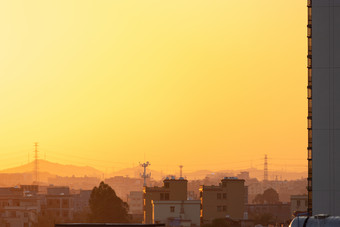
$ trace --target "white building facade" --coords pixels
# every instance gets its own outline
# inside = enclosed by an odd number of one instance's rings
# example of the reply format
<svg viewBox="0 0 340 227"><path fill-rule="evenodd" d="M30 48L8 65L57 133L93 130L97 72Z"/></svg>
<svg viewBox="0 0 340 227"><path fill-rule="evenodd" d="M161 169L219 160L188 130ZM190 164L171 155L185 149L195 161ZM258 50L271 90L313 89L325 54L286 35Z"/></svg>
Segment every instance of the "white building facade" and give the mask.
<svg viewBox="0 0 340 227"><path fill-rule="evenodd" d="M186 200L182 201L152 201L152 207L153 205L152 214L153 224L159 223L163 223L167 226L183 226L187 227L194 226L200 226L200 200Z"/></svg>
<svg viewBox="0 0 340 227"><path fill-rule="evenodd" d="M308 0L308 160L309 164L308 185L308 202L309 210L314 214L326 214L340 216L340 110L340 0Z"/></svg>
<svg viewBox="0 0 340 227"><path fill-rule="evenodd" d="M292 215L296 215L300 213L306 213L307 211L307 195L291 195L290 199L291 209L291 213Z"/></svg>

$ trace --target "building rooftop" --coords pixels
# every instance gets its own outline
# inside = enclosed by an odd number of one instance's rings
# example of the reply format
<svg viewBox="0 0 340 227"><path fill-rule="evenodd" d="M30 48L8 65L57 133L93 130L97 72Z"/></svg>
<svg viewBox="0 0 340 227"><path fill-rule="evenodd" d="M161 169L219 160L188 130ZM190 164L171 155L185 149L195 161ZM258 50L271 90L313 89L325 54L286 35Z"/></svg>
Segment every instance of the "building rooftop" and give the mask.
<svg viewBox="0 0 340 227"><path fill-rule="evenodd" d="M183 204L181 203L190 204L199 204L202 202L199 200L172 200L162 201L156 200L152 200L152 203L155 204Z"/></svg>
<svg viewBox="0 0 340 227"><path fill-rule="evenodd" d="M143 224L135 223L137 224L131 223L68 223L66 224L55 224L55 227L65 227L69 226L78 227L84 226L105 227L109 226L122 227L162 227L166 225L164 224Z"/></svg>

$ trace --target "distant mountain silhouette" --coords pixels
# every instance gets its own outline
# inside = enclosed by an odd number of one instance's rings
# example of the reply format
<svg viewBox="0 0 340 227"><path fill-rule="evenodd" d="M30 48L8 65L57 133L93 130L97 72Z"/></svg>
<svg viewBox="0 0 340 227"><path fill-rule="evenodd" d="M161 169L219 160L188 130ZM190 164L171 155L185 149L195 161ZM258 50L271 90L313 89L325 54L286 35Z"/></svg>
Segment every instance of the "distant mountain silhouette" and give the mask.
<svg viewBox="0 0 340 227"><path fill-rule="evenodd" d="M39 171L39 175L46 175L46 173L51 176L55 175L62 176L71 176L82 177L86 175L86 176L91 177L100 177L102 176L102 172L92 167L86 166L65 165L51 162L46 160L43 160L39 159L38 162ZM30 162L30 163L15 167L2 170L0 170L0 173L33 173L34 167L34 162Z"/></svg>
<svg viewBox="0 0 340 227"><path fill-rule="evenodd" d="M143 168L139 166L124 169L103 175L103 172L90 166L86 166L66 165L52 162L45 160L39 160L39 181L43 181L47 182L47 178L58 176L66 176L85 177L83 176L102 178L103 176L107 178L115 176L128 176L131 178L140 178L140 173L143 173ZM203 179L207 176L210 177L214 177L235 176L242 171L250 171L250 177L255 177L262 181L263 177L263 170L254 168L250 168L241 170L221 170L217 171L207 170L199 170L191 172L187 172L184 167L183 172L183 176L189 180ZM299 179L307 177L307 171L300 172L276 171L269 171L269 179L272 180L276 179L280 180L289 179ZM2 170L0 170L0 173L28 173L32 174L34 169L34 162L30 162L30 163L15 167ZM158 180L164 179L166 176L175 175L177 179L179 176L179 171L175 173L168 173L164 171L159 171L148 168L147 173L151 173L151 178Z"/></svg>

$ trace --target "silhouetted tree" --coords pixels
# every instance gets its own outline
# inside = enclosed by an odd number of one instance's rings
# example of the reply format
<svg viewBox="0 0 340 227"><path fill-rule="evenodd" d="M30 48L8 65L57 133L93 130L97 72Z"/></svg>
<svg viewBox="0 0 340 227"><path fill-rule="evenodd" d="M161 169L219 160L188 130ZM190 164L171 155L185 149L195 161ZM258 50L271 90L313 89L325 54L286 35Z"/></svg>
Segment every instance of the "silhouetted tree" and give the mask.
<svg viewBox="0 0 340 227"><path fill-rule="evenodd" d="M124 223L128 222L128 205L119 198L111 187L103 182L102 181L98 187L94 187L91 193L89 202L90 210L91 210L90 219L92 222L105 223Z"/></svg>
<svg viewBox="0 0 340 227"><path fill-rule="evenodd" d="M270 189L266 189L263 194L257 194L253 200L253 203L258 204L275 204L279 203L279 194L272 188L268 188Z"/></svg>
<svg viewBox="0 0 340 227"><path fill-rule="evenodd" d="M253 203L258 204L263 204L264 202L263 194L257 194L253 200Z"/></svg>
<svg viewBox="0 0 340 227"><path fill-rule="evenodd" d="M266 202L264 203L271 204L275 204L279 203L279 194L272 188L268 188L270 189L265 190L263 194L263 200Z"/></svg>

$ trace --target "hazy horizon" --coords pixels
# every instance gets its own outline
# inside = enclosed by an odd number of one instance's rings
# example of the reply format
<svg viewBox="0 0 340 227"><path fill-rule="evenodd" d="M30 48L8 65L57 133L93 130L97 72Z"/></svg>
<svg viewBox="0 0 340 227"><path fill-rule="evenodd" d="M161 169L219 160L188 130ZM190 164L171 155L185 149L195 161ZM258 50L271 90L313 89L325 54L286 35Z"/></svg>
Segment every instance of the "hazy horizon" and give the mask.
<svg viewBox="0 0 340 227"><path fill-rule="evenodd" d="M140 165L128 167L123 169L117 169L111 171L107 169L103 170L97 169L91 166L85 166L69 164L64 164L48 161L50 160L38 159L38 174L43 176L43 178L54 176L69 177L75 176L76 177L82 177L86 176L90 177L107 178L118 176L137 178L141 178L140 174L144 171ZM207 169L202 169L194 171L187 171L184 167L183 176L189 180L203 179L207 176L214 176L227 177L236 176L243 171L249 172L250 178L256 178L261 181L263 178L263 169L252 167L251 168L237 169L230 169L226 168L219 170L213 168ZM268 180L292 180L306 178L307 174L305 171L301 172L289 170L290 169L274 170L268 169ZM21 173L30 174L34 177L35 165L35 161L6 169L0 169L0 174L6 173L21 174ZM151 178L158 180L162 179L167 176L174 176L178 178L180 176L179 169L164 169L159 171L149 166L147 170L148 173L152 173ZM60 168L62 168L63 172L60 172Z"/></svg>

